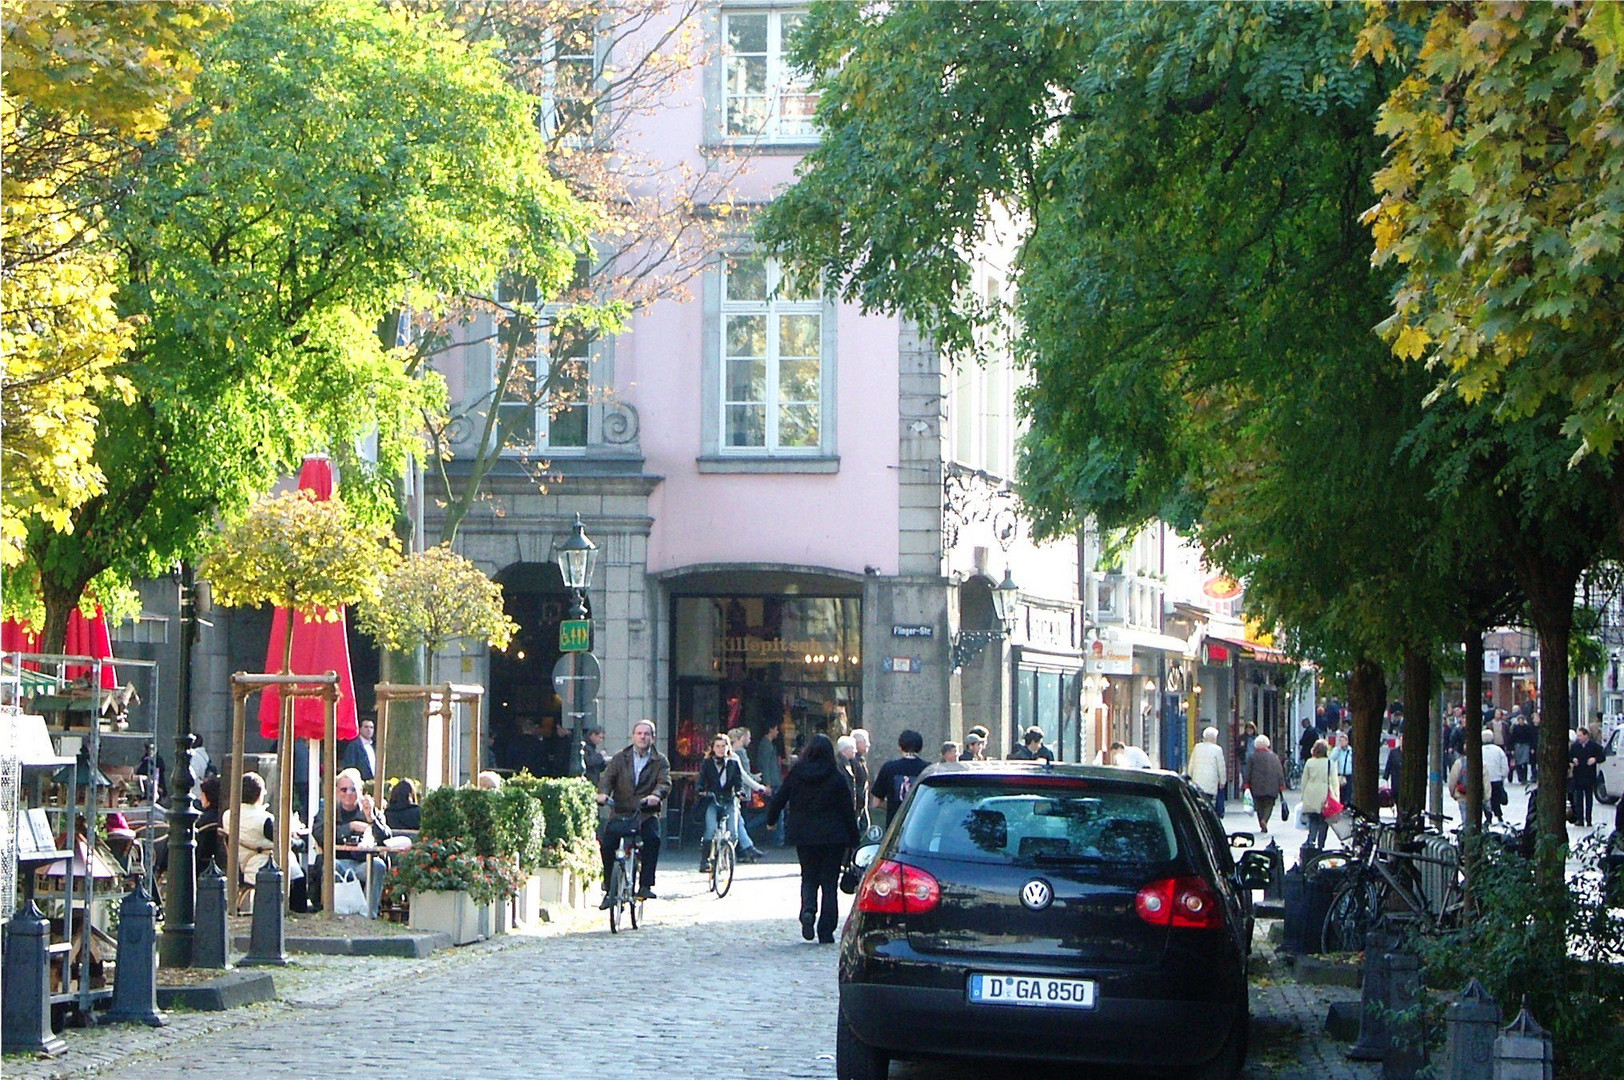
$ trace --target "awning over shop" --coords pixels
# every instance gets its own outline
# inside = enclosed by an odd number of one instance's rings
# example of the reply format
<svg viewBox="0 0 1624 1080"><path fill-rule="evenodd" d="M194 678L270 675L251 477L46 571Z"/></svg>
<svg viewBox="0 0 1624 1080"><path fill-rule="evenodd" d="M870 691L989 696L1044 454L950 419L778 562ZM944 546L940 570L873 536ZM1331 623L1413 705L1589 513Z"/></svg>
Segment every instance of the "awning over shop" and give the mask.
<svg viewBox="0 0 1624 1080"><path fill-rule="evenodd" d="M1276 648L1258 643L1209 635L1205 640L1203 648L1203 662L1213 664L1226 662L1232 659L1241 659L1281 665L1290 665L1294 663L1286 653Z"/></svg>

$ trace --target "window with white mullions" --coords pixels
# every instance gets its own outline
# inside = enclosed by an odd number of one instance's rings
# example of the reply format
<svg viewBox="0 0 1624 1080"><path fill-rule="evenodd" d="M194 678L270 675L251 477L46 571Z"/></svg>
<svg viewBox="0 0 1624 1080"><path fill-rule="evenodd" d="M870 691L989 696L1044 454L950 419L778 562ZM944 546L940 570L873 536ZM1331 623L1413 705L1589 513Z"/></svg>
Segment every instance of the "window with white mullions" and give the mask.
<svg viewBox="0 0 1624 1080"><path fill-rule="evenodd" d="M769 141L804 141L816 136L812 120L818 95L810 90L810 78L789 64L784 44L806 15L804 11L762 11L727 12L723 15L725 126L727 136L757 136Z"/></svg>
<svg viewBox="0 0 1624 1080"><path fill-rule="evenodd" d="M499 418L509 434L502 452L516 454L584 449L587 445L587 401L590 382L590 345L584 334L557 327L550 336L548 350L539 349L534 321L515 316L498 335L493 355L493 378L500 378L503 360L510 345L519 351L511 376L499 390L498 402ZM503 287L497 299L506 304L534 303L534 287ZM545 321L557 313L551 305L543 307L538 316Z"/></svg>
<svg viewBox="0 0 1624 1080"><path fill-rule="evenodd" d="M722 335L724 369L722 383L723 452L818 453L823 435L823 303L818 291L784 275L776 259L743 254L726 260L723 276Z"/></svg>
<svg viewBox="0 0 1624 1080"><path fill-rule="evenodd" d="M537 125L545 138L575 148L588 148L594 141L603 62L600 52L601 36L596 15L589 13L566 19L528 40L513 42L503 57L520 76L522 84L539 98L536 114Z"/></svg>

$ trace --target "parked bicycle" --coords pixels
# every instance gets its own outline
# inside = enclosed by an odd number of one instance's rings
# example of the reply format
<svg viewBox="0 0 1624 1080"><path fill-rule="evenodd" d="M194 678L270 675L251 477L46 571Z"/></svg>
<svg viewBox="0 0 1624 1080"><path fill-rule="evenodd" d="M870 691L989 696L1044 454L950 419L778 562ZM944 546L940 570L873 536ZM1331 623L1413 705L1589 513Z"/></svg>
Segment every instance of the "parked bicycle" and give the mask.
<svg viewBox="0 0 1624 1080"><path fill-rule="evenodd" d="M611 933L618 933L624 924L636 930L643 916L643 902L636 894L642 845L640 813L611 816L606 828L617 843L615 857L605 889L610 902L608 909Z"/></svg>
<svg viewBox="0 0 1624 1080"><path fill-rule="evenodd" d="M1384 823L1349 807L1342 812L1351 816L1353 830L1344 849L1322 852L1310 859L1303 870L1310 877L1333 872L1342 877L1330 904L1322 930L1322 948L1326 951L1356 951L1365 948L1365 934L1383 922L1409 926L1429 935L1457 927L1465 901L1457 844L1434 829L1423 828L1417 815L1397 824Z"/></svg>

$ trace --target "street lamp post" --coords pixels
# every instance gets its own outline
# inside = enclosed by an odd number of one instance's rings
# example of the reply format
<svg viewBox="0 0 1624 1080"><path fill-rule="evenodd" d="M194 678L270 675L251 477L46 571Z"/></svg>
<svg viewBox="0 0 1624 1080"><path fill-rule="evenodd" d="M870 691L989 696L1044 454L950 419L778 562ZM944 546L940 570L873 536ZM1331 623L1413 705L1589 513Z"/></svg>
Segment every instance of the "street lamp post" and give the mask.
<svg viewBox="0 0 1624 1080"><path fill-rule="evenodd" d="M1006 565L1006 572L1002 581L991 589L994 613L999 625L994 629L961 631L954 635L951 644L951 665L956 672L974 660L989 643L1003 640L1013 632L1016 619L1019 587L1013 580L1010 570Z"/></svg>
<svg viewBox="0 0 1624 1080"><path fill-rule="evenodd" d="M581 516L577 513L570 537L558 547L555 558L565 586L573 591L574 605L571 614L572 619L585 620L588 616L585 600L585 593L591 582L597 555L597 545L587 537ZM568 765L570 775L577 776L584 774L583 746L585 734L582 719L586 714L586 702L578 700L574 703L580 711L571 712L572 720L571 735L574 745Z"/></svg>

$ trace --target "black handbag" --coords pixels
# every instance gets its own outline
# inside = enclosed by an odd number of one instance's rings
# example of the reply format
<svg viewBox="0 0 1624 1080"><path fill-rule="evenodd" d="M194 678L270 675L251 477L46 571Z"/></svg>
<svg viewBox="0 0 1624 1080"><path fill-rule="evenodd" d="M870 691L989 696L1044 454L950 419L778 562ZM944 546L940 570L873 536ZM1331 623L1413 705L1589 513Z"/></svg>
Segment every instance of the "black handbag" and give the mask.
<svg viewBox="0 0 1624 1080"><path fill-rule="evenodd" d="M1290 817L1289 808L1286 798L1282 795L1279 802L1280 810L1280 816L1283 821L1290 822Z"/></svg>

